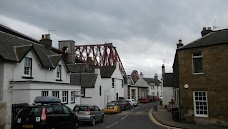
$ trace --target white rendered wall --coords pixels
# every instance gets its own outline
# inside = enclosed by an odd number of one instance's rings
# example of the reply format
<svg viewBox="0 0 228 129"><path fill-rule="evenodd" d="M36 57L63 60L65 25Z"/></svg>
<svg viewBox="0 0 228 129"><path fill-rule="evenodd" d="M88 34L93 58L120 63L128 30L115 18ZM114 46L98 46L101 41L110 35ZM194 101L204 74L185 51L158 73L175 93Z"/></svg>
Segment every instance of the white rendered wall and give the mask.
<svg viewBox="0 0 228 129"><path fill-rule="evenodd" d="M173 100L173 94L174 96L173 91L173 87L163 87L163 105L168 105L171 100L172 98Z"/></svg>
<svg viewBox="0 0 228 129"><path fill-rule="evenodd" d="M52 69L48 70L41 67L41 65L38 60L37 58L31 50L26 56L27 57L32 58L32 75L33 79L22 79L22 77L24 73L24 59L19 63L17 65L14 69L13 81L29 80L38 81L52 82L65 83L70 83L70 75L68 74L67 73L63 63L61 59L59 63L62 67L61 74L61 80L63 81L56 81L56 75L57 69Z"/></svg>

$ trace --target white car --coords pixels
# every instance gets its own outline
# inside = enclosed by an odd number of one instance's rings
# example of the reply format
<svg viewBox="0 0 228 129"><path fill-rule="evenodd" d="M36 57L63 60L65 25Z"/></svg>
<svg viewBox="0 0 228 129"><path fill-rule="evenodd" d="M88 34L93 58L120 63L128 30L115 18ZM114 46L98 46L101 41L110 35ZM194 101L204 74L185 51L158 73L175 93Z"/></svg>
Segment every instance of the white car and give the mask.
<svg viewBox="0 0 228 129"><path fill-rule="evenodd" d="M138 101L137 103L134 99L126 99L131 105L133 107L138 105Z"/></svg>

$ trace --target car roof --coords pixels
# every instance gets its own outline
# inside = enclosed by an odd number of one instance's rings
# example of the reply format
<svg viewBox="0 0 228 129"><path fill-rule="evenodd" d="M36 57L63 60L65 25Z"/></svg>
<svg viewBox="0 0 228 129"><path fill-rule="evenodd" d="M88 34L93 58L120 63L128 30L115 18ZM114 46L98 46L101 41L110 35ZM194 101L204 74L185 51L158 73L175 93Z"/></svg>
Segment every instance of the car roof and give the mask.
<svg viewBox="0 0 228 129"><path fill-rule="evenodd" d="M52 96L37 96L34 101L36 103L46 104L51 103L61 103L61 100L59 98Z"/></svg>

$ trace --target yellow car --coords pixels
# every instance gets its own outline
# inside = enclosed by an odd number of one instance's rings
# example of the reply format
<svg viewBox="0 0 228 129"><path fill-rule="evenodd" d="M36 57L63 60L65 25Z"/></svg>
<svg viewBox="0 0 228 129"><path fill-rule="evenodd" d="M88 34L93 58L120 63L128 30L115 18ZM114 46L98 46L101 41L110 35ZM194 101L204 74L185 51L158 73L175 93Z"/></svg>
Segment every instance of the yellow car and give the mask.
<svg viewBox="0 0 228 129"><path fill-rule="evenodd" d="M117 113L121 112L121 110L117 102L112 102L108 103L104 109L104 113Z"/></svg>

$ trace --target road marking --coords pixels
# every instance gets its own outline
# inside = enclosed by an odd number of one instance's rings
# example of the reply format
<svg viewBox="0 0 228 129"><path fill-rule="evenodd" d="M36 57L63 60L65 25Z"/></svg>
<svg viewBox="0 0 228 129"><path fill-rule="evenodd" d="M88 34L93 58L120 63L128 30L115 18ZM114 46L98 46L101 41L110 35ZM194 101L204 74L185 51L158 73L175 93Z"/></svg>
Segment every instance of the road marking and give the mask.
<svg viewBox="0 0 228 129"><path fill-rule="evenodd" d="M113 126L119 122L116 122L111 125L106 127L107 128L109 128Z"/></svg>
<svg viewBox="0 0 228 129"><path fill-rule="evenodd" d="M134 108L136 109L140 108L138 107Z"/></svg>
<svg viewBox="0 0 228 129"><path fill-rule="evenodd" d="M125 119L128 115L126 115L126 116L121 119L121 120Z"/></svg>
<svg viewBox="0 0 228 129"><path fill-rule="evenodd" d="M135 110L133 109L131 112L133 112Z"/></svg>

